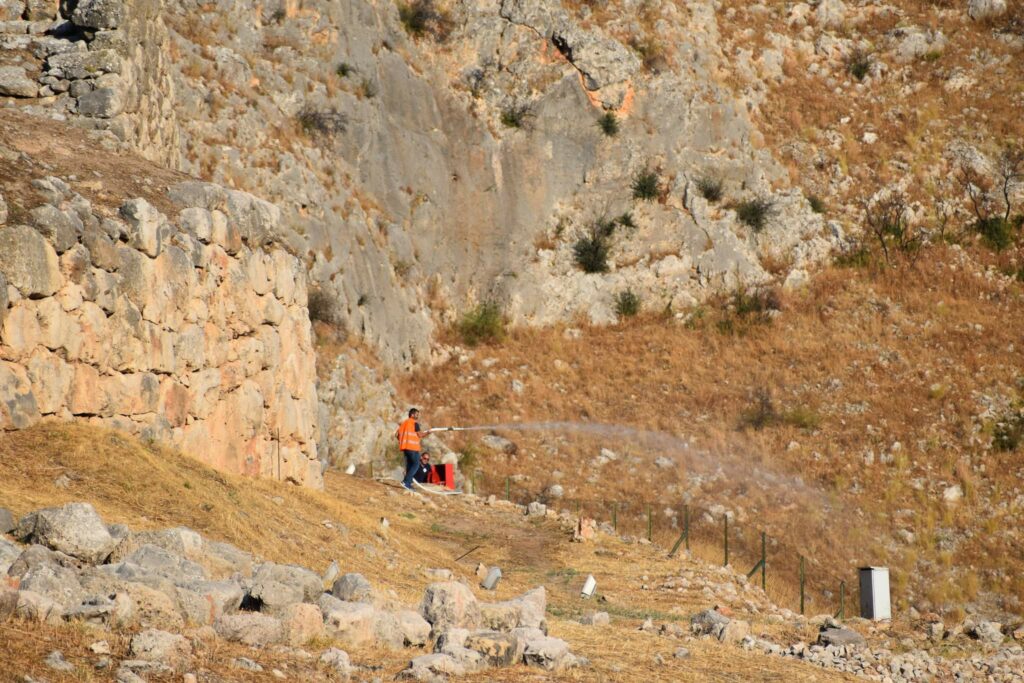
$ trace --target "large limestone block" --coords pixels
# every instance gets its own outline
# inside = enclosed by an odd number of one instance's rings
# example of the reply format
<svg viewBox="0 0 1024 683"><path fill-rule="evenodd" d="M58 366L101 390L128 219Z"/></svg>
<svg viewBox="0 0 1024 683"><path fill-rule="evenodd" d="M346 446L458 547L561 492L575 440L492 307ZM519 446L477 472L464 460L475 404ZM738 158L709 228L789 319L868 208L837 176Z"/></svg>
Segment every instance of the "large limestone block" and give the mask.
<svg viewBox="0 0 1024 683"><path fill-rule="evenodd" d="M37 82L28 76L24 68L20 66L6 65L8 66L0 66L0 95L16 97L35 98L38 94L39 86Z"/></svg>
<svg viewBox="0 0 1024 683"><path fill-rule="evenodd" d="M92 564L98 564L106 558L117 544L116 540L112 537L93 507L87 503L70 503L60 507L48 508L29 514L19 522L18 533L19 537L41 544Z"/></svg>
<svg viewBox="0 0 1024 683"><path fill-rule="evenodd" d="M52 351L64 350L66 356L72 358L78 357L82 341L81 327L76 316L64 310L58 299L50 297L36 302L36 315L39 325L41 343Z"/></svg>
<svg viewBox="0 0 1024 683"><path fill-rule="evenodd" d="M14 21L21 20L25 10L25 4L24 0L0 0L0 21Z"/></svg>
<svg viewBox="0 0 1024 683"><path fill-rule="evenodd" d="M25 18L30 21L43 21L56 19L59 14L59 4L58 0L27 0Z"/></svg>
<svg viewBox="0 0 1024 683"><path fill-rule="evenodd" d="M32 385L32 391L35 397L39 411L43 414L51 414L58 413L64 406L70 391L71 383L74 377L74 368L57 355L44 350L38 349L27 362L27 373Z"/></svg>
<svg viewBox="0 0 1024 683"><path fill-rule="evenodd" d="M82 0L72 14L72 20L77 26L94 29L116 29L124 22L127 4L121 0Z"/></svg>
<svg viewBox="0 0 1024 683"><path fill-rule="evenodd" d="M175 669L179 669L188 663L192 654L192 648L190 642L184 636L154 629L150 629L133 635L130 642L130 654L136 659L157 662Z"/></svg>
<svg viewBox="0 0 1024 683"><path fill-rule="evenodd" d="M9 283L19 290L23 297L34 298L51 296L59 290L61 285L59 261L55 250L39 232L28 226L9 226L0 228L0 269Z"/></svg>
<svg viewBox="0 0 1024 683"><path fill-rule="evenodd" d="M78 98L78 113L84 116L100 118L113 118L124 110L126 94L123 88L111 87L101 87L84 94Z"/></svg>
<svg viewBox="0 0 1024 683"><path fill-rule="evenodd" d="M293 646L303 646L312 641L321 638L326 630L320 610L317 606L306 603L291 605L285 612L283 619L288 641Z"/></svg>
<svg viewBox="0 0 1024 683"><path fill-rule="evenodd" d="M123 64L120 56L114 50L92 50L85 52L66 52L54 55L48 58L47 63L50 69L60 69L66 79L73 80L92 78L104 73L121 73Z"/></svg>
<svg viewBox="0 0 1024 683"><path fill-rule="evenodd" d="M1008 7L1007 0L968 0L967 7L970 18L976 21L989 18L999 17L1006 13Z"/></svg>
<svg viewBox="0 0 1024 683"><path fill-rule="evenodd" d="M475 597L466 585L456 582L445 582L428 585L419 612L432 626L432 635L436 636L452 628L477 629L481 623L480 607Z"/></svg>
<svg viewBox="0 0 1024 683"><path fill-rule="evenodd" d="M0 361L0 430L7 429L21 429L29 426L40 419L40 411L28 375L22 366L7 362Z"/></svg>

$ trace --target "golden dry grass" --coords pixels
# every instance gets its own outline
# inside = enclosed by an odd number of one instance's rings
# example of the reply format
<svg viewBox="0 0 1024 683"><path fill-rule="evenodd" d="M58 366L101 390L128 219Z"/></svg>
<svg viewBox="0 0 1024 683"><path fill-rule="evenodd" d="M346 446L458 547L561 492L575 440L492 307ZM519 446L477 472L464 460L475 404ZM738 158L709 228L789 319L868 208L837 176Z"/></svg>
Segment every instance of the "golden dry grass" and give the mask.
<svg viewBox="0 0 1024 683"><path fill-rule="evenodd" d="M707 508L716 503L748 510L733 528L737 568L754 566L761 528L780 543L768 552L773 575L783 579L772 596L792 608L798 554L812 558L810 581L821 598L843 578L853 585L857 564L893 562L898 600L938 608L969 599L954 568L966 571L997 596L1016 595L1024 586L1000 579L1021 574L1020 556L1010 552L1015 526L993 521L994 533L965 537L941 566L939 533L960 533L1004 516L998 506L1019 493L1019 456L989 449L981 395L1019 397L1020 329L1024 329L1021 284L991 276L999 260L987 253L936 247L911 266L874 270L833 269L820 274L806 290L785 296L782 315L768 325L736 323L733 334L721 333L722 310L709 307L691 328L654 316L603 329L583 329L580 339L567 338L562 328L515 331L504 345L481 349L470 364L450 363L406 377L401 388L411 403L429 407L425 415L430 425L561 421L620 424L693 438L706 461L676 453L685 464L676 470L651 467L656 453L630 436L504 432L521 446L517 456L485 456L473 432L448 436L454 447L473 446L482 462L484 490L503 495L505 476L527 475L513 486L518 497L536 497L558 479L588 514L610 521L609 500L630 506L629 533L645 533L644 502L654 502L663 542L672 534L657 512L662 505L681 510L683 491L692 495L691 509ZM587 483L591 461L603 445L639 459L636 464L606 469L595 483ZM742 427L762 388L768 391L780 419L759 431ZM709 561L721 557L721 522L698 525ZM887 539L898 527L908 527L917 535L913 546L894 553ZM764 491L742 470L760 468L781 477L781 483ZM723 465L727 476L711 485L693 486L688 476ZM941 492L956 482L968 492L960 506L943 505ZM943 588L922 601L921 585L930 581ZM522 396L509 390L512 377L525 383ZM912 513L902 524L893 514L903 508ZM865 463L867 450L874 451L874 464Z"/></svg>
<svg viewBox="0 0 1024 683"><path fill-rule="evenodd" d="M568 639L577 653L591 658L592 667L560 676L563 680L634 681L836 680L835 676L796 662L769 658L711 642L685 642L693 657L676 661L670 656L680 642L637 632L636 627L648 613L660 620L685 620L691 612L708 607L698 587L681 594L640 590L641 583L675 575L683 568L706 572L700 564L665 559L665 550L647 546L629 546L604 535L594 544L571 544L558 522L528 520L499 506L471 505L466 499L425 499L401 494L392 486L328 472L325 492L217 473L180 453L140 443L124 435L87 426L52 422L0 437L0 500L18 514L41 507L82 500L92 503L107 522L121 522L140 529L187 525L212 539L223 540L269 559L320 569L336 558L344 571L358 571L406 604L416 604L427 582L422 569L442 566L471 579L476 562L501 565L506 575L492 599L507 599L539 584L548 587L551 633ZM27 674L53 681L107 680L105 675L92 670L88 645L101 637L109 641L116 657L127 652L127 633L107 633L80 625L54 627L8 621L0 625L0 681L6 676ZM291 680L309 680L324 673L283 654L211 641L199 648L195 665L229 681L263 680L258 676L230 667L233 657L245 656L286 672ZM577 598L581 578L574 572L583 567L600 577L614 621L608 629L587 629L571 619L593 605ZM350 649L354 663L381 667L378 675L390 676L403 668L412 653ZM519 667L474 675L467 680L536 681L537 671ZM56 648L79 667L74 674L60 675L46 669L41 660ZM755 627L785 640L811 636L756 623ZM63 490L52 483L63 473L73 482ZM323 526L324 519L346 527L347 534ZM475 545L483 546L457 564L454 559ZM390 532L381 534L379 518L390 519ZM653 657L659 652L669 663L656 666Z"/></svg>

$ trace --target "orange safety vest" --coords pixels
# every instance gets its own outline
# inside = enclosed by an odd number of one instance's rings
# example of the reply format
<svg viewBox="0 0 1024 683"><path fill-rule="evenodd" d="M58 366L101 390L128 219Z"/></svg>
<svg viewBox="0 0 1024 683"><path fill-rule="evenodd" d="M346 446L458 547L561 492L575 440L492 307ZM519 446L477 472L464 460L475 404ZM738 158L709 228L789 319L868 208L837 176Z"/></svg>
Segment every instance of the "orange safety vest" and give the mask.
<svg viewBox="0 0 1024 683"><path fill-rule="evenodd" d="M420 438L416 430L416 420L410 417L401 423L397 432L400 450L407 450L417 452L421 451Z"/></svg>

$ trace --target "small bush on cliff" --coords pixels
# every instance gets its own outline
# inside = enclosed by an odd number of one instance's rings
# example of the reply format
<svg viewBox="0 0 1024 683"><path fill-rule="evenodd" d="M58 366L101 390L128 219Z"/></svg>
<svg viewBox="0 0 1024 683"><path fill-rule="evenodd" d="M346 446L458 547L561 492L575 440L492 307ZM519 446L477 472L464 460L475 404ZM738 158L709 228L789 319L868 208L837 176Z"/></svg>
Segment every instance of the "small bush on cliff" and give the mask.
<svg viewBox="0 0 1024 683"><path fill-rule="evenodd" d="M496 343L504 339L506 333L504 316L499 303L488 301L480 304L463 315L457 326L458 331L464 342L471 347L483 343Z"/></svg>
<svg viewBox="0 0 1024 683"><path fill-rule="evenodd" d="M632 317L638 314L641 308L641 299L631 288L620 292L616 295L615 306L617 314L621 317Z"/></svg>
<svg viewBox="0 0 1024 683"><path fill-rule="evenodd" d="M607 110L598 120L598 124L603 133L609 137L613 137L619 133L619 122L615 113Z"/></svg>
<svg viewBox="0 0 1024 683"><path fill-rule="evenodd" d="M774 202L768 198L761 197L742 202L735 206L736 215L739 220L749 226L755 233L759 233L765 228L770 217L774 209Z"/></svg>
<svg viewBox="0 0 1024 683"><path fill-rule="evenodd" d="M1024 408L1010 411L1000 417L994 426L993 435L993 446L1000 451L1011 452L1017 450L1024 440Z"/></svg>
<svg viewBox="0 0 1024 683"><path fill-rule="evenodd" d="M653 200L658 198L661 193L661 186L659 174L656 170L650 169L646 169L637 173L634 177L631 186L633 198L641 200Z"/></svg>
<svg viewBox="0 0 1024 683"><path fill-rule="evenodd" d="M501 123L507 127L520 129L525 127L529 118L533 115L529 104L519 103L514 103L505 107L501 113Z"/></svg>
<svg viewBox="0 0 1024 683"><path fill-rule="evenodd" d="M856 80L861 81L869 74L874 59L871 53L858 47L846 58L846 68L848 73L853 76Z"/></svg>
<svg viewBox="0 0 1024 683"><path fill-rule="evenodd" d="M695 183L698 190L704 199L712 203L717 202L723 197L723 183L721 179L709 176L701 176Z"/></svg>
<svg viewBox="0 0 1024 683"><path fill-rule="evenodd" d="M594 232L590 235L579 238L573 248L575 262L585 273L602 273L608 271L608 260L610 249L606 237L599 232Z"/></svg>
<svg viewBox="0 0 1024 683"><path fill-rule="evenodd" d="M447 13L437 8L432 0L414 0L413 2L399 4L399 17L403 25L410 34L417 38L429 35L439 42L446 40L451 31L451 20Z"/></svg>
<svg viewBox="0 0 1024 683"><path fill-rule="evenodd" d="M321 109L307 104L298 114L296 119L304 133L312 137L330 138L345 131L348 123L348 116L334 107Z"/></svg>

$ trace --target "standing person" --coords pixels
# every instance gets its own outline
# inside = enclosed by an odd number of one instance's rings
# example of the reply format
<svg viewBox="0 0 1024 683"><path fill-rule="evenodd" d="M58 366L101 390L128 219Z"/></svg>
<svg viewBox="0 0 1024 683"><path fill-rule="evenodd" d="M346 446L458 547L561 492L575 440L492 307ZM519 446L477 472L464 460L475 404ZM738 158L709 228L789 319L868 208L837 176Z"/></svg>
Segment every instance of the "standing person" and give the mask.
<svg viewBox="0 0 1024 683"><path fill-rule="evenodd" d="M406 470L402 485L407 489L412 490L413 479L420 465L421 438L429 434L429 430L422 430L418 421L419 415L418 409L412 407L408 414L408 418L401 423L396 432L399 447L405 458L405 464Z"/></svg>

